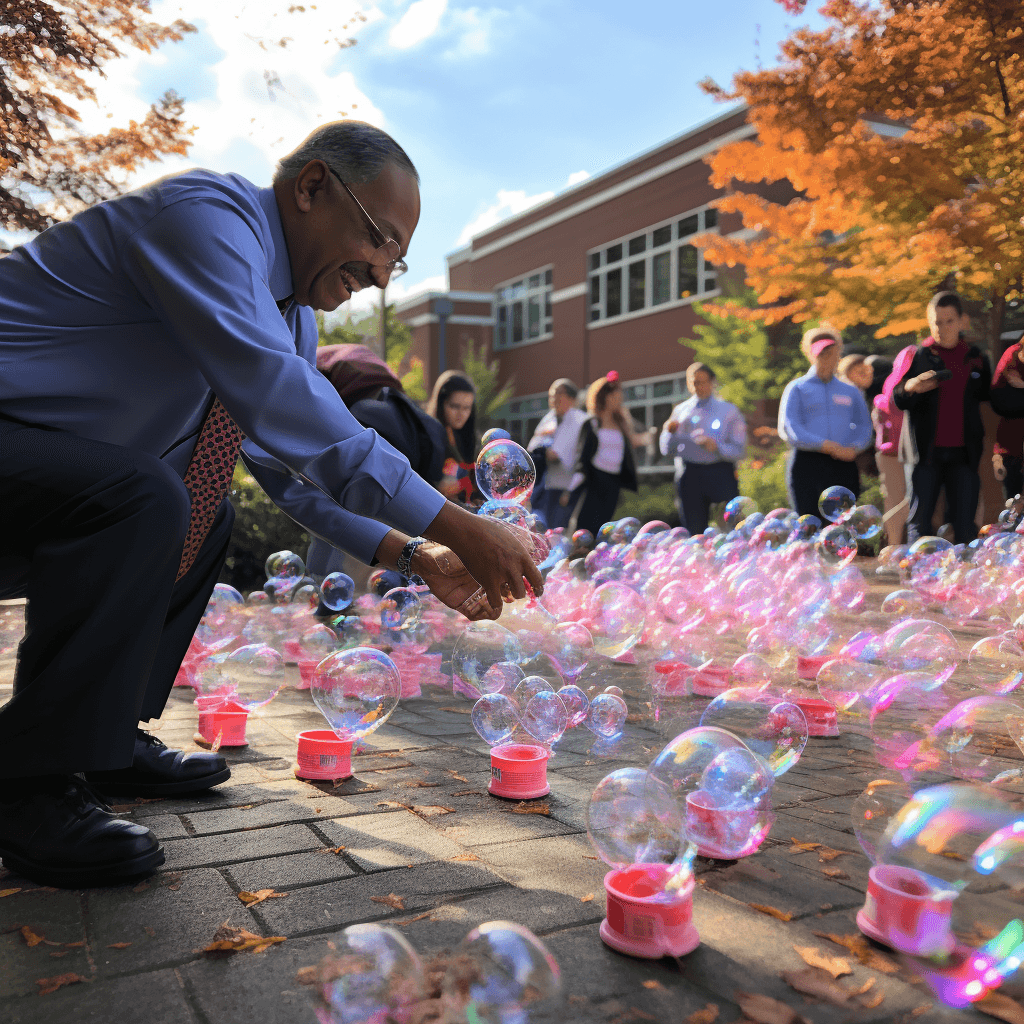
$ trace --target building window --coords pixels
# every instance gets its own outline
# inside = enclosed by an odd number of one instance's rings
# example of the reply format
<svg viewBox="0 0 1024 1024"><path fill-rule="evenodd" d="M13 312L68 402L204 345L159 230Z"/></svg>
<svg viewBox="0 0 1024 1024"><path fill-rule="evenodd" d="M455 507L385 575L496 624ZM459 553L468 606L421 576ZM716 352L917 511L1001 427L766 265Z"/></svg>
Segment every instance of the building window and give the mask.
<svg viewBox="0 0 1024 1024"><path fill-rule="evenodd" d="M501 350L527 342L545 339L552 335L552 305L551 300L553 273L551 267L529 273L514 281L503 284L495 290L493 305L495 327L494 350Z"/></svg>
<svg viewBox="0 0 1024 1024"><path fill-rule="evenodd" d="M672 301L692 300L717 289L717 277L715 267L705 260L702 252L692 244L693 237L703 232L717 230L717 210L706 208L677 217L588 254L590 307L588 320L595 321L638 312Z"/></svg>

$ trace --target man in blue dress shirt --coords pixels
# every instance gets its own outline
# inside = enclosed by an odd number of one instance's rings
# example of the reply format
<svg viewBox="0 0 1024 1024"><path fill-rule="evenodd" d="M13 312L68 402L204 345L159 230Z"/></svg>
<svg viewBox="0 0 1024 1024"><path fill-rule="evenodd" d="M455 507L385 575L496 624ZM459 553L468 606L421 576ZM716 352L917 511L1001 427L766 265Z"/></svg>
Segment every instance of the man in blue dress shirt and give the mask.
<svg viewBox="0 0 1024 1024"><path fill-rule="evenodd" d="M59 223L0 261L0 598L27 596L27 632L19 650L13 700L0 710L0 854L8 867L41 881L74 887L146 873L163 861L162 849L149 829L118 819L91 789L160 796L204 789L228 778L226 762L216 754L181 755L137 727L158 716L224 563L233 514L225 498L191 568L177 579L192 506L182 478L215 395L245 437L242 459L275 503L312 533L363 560L417 572L445 602L472 617L497 617L503 598L525 596L524 576L539 594L543 580L512 531L453 506L412 472L405 457L354 419L315 363L317 332L314 310L332 310L362 287L383 286L402 262L419 217L418 175L405 152L385 132L354 121L322 126L279 165L271 188L259 188L238 175L196 170L169 177Z"/></svg>
<svg viewBox="0 0 1024 1024"><path fill-rule="evenodd" d="M868 445L872 434L870 415L860 389L834 376L842 350L841 337L837 331L822 326L805 332L801 346L811 365L807 373L786 385L780 404L778 430L783 440L791 446L788 468L787 481L791 505L800 515L819 515L819 500L822 490L838 484L858 495L860 490L859 474L854 459Z"/></svg>
<svg viewBox="0 0 1024 1024"><path fill-rule="evenodd" d="M716 376L713 370L702 362L694 362L687 368L686 379L691 396L673 410L660 435L660 451L664 456L675 455L677 492L683 524L693 536L707 529L711 504L729 500L738 494L735 462L743 456L746 446L746 423L738 408L714 394Z"/></svg>

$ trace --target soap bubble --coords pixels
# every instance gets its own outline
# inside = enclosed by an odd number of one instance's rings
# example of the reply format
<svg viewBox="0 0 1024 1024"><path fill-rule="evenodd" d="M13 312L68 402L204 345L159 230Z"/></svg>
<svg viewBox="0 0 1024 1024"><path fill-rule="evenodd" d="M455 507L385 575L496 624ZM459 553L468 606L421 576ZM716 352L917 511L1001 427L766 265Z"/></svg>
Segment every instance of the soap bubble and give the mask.
<svg viewBox="0 0 1024 1024"><path fill-rule="evenodd" d="M265 562L265 574L268 581L279 580L291 580L294 584L305 575L305 564L300 556L290 551L284 550L270 555Z"/></svg>
<svg viewBox="0 0 1024 1024"><path fill-rule="evenodd" d="M419 622L422 610L419 595L411 588L401 587L390 590L381 598L379 606L380 618L382 628L394 632L407 632L413 629Z"/></svg>
<svg viewBox="0 0 1024 1024"><path fill-rule="evenodd" d="M517 501L507 500L489 500L477 509L477 514L481 516L494 519L512 526L526 528L529 516L523 505Z"/></svg>
<svg viewBox="0 0 1024 1024"><path fill-rule="evenodd" d="M523 678L514 688L513 696L519 706L523 707L536 695L543 692L554 692L554 688L550 681L541 676L532 675Z"/></svg>
<svg viewBox="0 0 1024 1024"><path fill-rule="evenodd" d="M448 1019L473 1021L479 1024L526 1024L532 1016L551 1007L560 995L561 983L558 965L540 940L524 927L508 922L496 921L486 923L473 930L455 950L442 983L442 992Z"/></svg>
<svg viewBox="0 0 1024 1024"><path fill-rule="evenodd" d="M595 541L594 535L588 530L584 529L579 529L573 533L571 538L574 548L588 551L594 547Z"/></svg>
<svg viewBox="0 0 1024 1024"><path fill-rule="evenodd" d="M926 762L929 767L969 781L1011 785L1024 783L1024 706L1003 697L985 695L969 698L957 704L932 726L919 752L919 761Z"/></svg>
<svg viewBox="0 0 1024 1024"><path fill-rule="evenodd" d="M837 523L843 516L854 508L856 504L856 495L848 489L837 484L824 490L819 497L819 511L823 518L833 523Z"/></svg>
<svg viewBox="0 0 1024 1024"><path fill-rule="evenodd" d="M481 449L476 462L476 478L479 489L487 499L524 501L529 498L536 480L536 470L532 459L526 450L512 440L497 440Z"/></svg>
<svg viewBox="0 0 1024 1024"><path fill-rule="evenodd" d="M319 664L313 673L311 687L312 699L340 740L361 739L381 726L397 707L401 693L401 676L393 661L385 653L369 647L357 647L334 653Z"/></svg>
<svg viewBox="0 0 1024 1024"><path fill-rule="evenodd" d="M902 772L905 779L930 766L930 759L923 757L921 748L932 726L939 721L952 705L953 701L930 672L908 672L889 677L871 691L872 708L870 718L872 739L877 760L884 767Z"/></svg>
<svg viewBox="0 0 1024 1024"><path fill-rule="evenodd" d="M877 858L877 847L893 816L900 811L910 797L910 789L905 785L889 779L879 779L871 782L853 804L851 810L851 818L855 836L866 856L874 863Z"/></svg>
<svg viewBox="0 0 1024 1024"><path fill-rule="evenodd" d="M318 968L319 991L324 1005L317 1010L321 1024L368 1024L373 1021L403 1020L426 995L425 974L420 958L409 942L397 930L374 924L348 926L333 942L333 950L321 962Z"/></svg>
<svg viewBox="0 0 1024 1024"><path fill-rule="evenodd" d="M208 648L222 649L232 643L245 627L245 599L236 589L225 584L217 584L213 592L195 633L196 638Z"/></svg>
<svg viewBox="0 0 1024 1024"><path fill-rule="evenodd" d="M723 512L723 521L727 527L734 528L750 515L759 511L756 501L751 498L742 495L732 499L727 503Z"/></svg>
<svg viewBox="0 0 1024 1024"><path fill-rule="evenodd" d="M892 592L883 599L881 610L883 614L895 617L914 616L918 615L923 611L925 606L922 598L915 590L901 589Z"/></svg>
<svg viewBox="0 0 1024 1024"><path fill-rule="evenodd" d="M836 523L822 530L816 543L816 550L820 559L824 565L832 567L842 567L848 565L857 555L857 539L853 532L843 523Z"/></svg>
<svg viewBox="0 0 1024 1024"><path fill-rule="evenodd" d="M453 681L462 691L475 697L490 692L499 692L507 686L510 677L507 669L502 668L492 672L496 665L516 665L524 659L520 642L510 631L493 621L486 620L470 624L457 641L452 654Z"/></svg>
<svg viewBox="0 0 1024 1024"><path fill-rule="evenodd" d="M512 737L519 723L519 715L516 703L504 693L488 693L481 697L474 705L471 718L474 728L480 737L490 746L496 746L505 742Z"/></svg>
<svg viewBox="0 0 1024 1024"><path fill-rule="evenodd" d="M586 667L594 653L594 640L589 630L580 623L568 621L558 623L551 631L547 639L547 648L554 663L563 678L571 683L576 681Z"/></svg>
<svg viewBox="0 0 1024 1024"><path fill-rule="evenodd" d="M1006 636L985 637L974 644L969 653L968 662L974 683L992 694L1005 695L1017 690L1024 679L1024 650L1013 640Z"/></svg>
<svg viewBox="0 0 1024 1024"><path fill-rule="evenodd" d="M320 596L319 588L313 583L305 583L292 591L290 595L290 601L292 604L301 605L314 613L319 604Z"/></svg>
<svg viewBox="0 0 1024 1024"><path fill-rule="evenodd" d="M583 690L574 684L568 684L560 688L557 692L566 708L568 719L566 728L574 728L586 720L589 709L589 700Z"/></svg>
<svg viewBox="0 0 1024 1024"><path fill-rule="evenodd" d="M713 699L701 716L699 725L722 728L737 736L764 761L776 777L783 774L796 764L807 742L807 725L805 716L797 705L783 701L774 703L749 701L745 692L731 689Z"/></svg>
<svg viewBox="0 0 1024 1024"><path fill-rule="evenodd" d="M620 697L610 694L600 694L591 701L585 722L587 728L599 737L606 739L613 739L621 735L628 713L628 709L624 700Z"/></svg>
<svg viewBox="0 0 1024 1024"><path fill-rule="evenodd" d="M269 703L287 683L284 661L278 650L261 643L245 645L231 652L222 651L204 658L196 675L196 689L201 695L221 698L222 704L231 701L250 712Z"/></svg>
<svg viewBox="0 0 1024 1024"><path fill-rule="evenodd" d="M649 809L646 796L647 772L641 768L629 767L612 772L599 783L592 794L587 811L587 836L599 858L613 868L624 868L635 863L672 863L680 859L685 844L681 820L670 812L665 820L661 820Z"/></svg>
<svg viewBox="0 0 1024 1024"><path fill-rule="evenodd" d="M865 712L870 711L869 693L886 675L886 671L878 666L854 660L836 659L825 662L818 671L815 682L821 698L835 705L839 712L850 711L859 701L866 706L858 710Z"/></svg>
<svg viewBox="0 0 1024 1024"><path fill-rule="evenodd" d="M511 440L511 436L509 432L500 428L490 428L481 436L481 447L485 447L494 441L503 440Z"/></svg>
<svg viewBox="0 0 1024 1024"><path fill-rule="evenodd" d="M944 555L952 552L953 544L949 541L936 536L925 536L920 538L908 547L906 557L912 563L936 555Z"/></svg>
<svg viewBox="0 0 1024 1024"><path fill-rule="evenodd" d="M856 506L843 516L841 521L855 536L858 540L865 541L873 539L880 534L883 526L882 514L875 506L869 505Z"/></svg>
<svg viewBox="0 0 1024 1024"><path fill-rule="evenodd" d="M326 607L332 611L341 611L345 609L351 604L355 594L355 586L353 580L341 571L327 575L320 586L320 597Z"/></svg>
<svg viewBox="0 0 1024 1024"><path fill-rule="evenodd" d="M956 666L960 659L959 647L952 633L944 626L925 619L906 619L891 627L881 638L880 658L893 671L933 671L937 673Z"/></svg>
<svg viewBox="0 0 1024 1024"><path fill-rule="evenodd" d="M328 626L318 623L302 633L299 640L299 646L304 660L318 663L338 648L338 638L334 631Z"/></svg>
<svg viewBox="0 0 1024 1024"><path fill-rule="evenodd" d="M549 691L542 691L531 697L524 707L521 719L522 724L528 733L541 743L554 744L561 738L568 724L568 717L566 707L556 693Z"/></svg>
<svg viewBox="0 0 1024 1024"><path fill-rule="evenodd" d="M630 587L620 583L607 583L598 587L591 595L587 606L586 623L592 634L595 650L606 657L615 658L633 648L642 636L645 622L646 605L642 596Z"/></svg>

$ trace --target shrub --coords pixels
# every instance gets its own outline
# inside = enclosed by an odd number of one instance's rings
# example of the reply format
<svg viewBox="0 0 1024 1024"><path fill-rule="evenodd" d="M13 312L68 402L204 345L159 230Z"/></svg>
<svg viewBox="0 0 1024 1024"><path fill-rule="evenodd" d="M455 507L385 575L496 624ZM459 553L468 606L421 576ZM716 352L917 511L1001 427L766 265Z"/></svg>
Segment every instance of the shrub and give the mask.
<svg viewBox="0 0 1024 1024"><path fill-rule="evenodd" d="M676 490L672 479L659 483L650 483L640 482L638 492L622 490L615 511L616 518L635 517L643 523L656 520L667 522L671 525L678 525L679 519L675 504Z"/></svg>

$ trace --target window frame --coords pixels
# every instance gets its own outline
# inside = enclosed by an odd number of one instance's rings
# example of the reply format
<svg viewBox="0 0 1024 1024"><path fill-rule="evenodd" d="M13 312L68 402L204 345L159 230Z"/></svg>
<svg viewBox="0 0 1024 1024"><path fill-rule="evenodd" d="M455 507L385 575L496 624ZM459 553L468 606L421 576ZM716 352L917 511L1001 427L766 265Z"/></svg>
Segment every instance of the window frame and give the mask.
<svg viewBox="0 0 1024 1024"><path fill-rule="evenodd" d="M553 263L517 275L497 284L492 290L492 309L493 325L492 348L494 352L505 352L550 340L554 337L553 324L553 306L551 299L553 292ZM539 336L529 337L529 320L530 303L535 300L539 308ZM514 310L518 303L522 311L521 321L523 336L519 341L512 341ZM530 286L529 282L532 277L539 277L539 283L535 286ZM514 287L520 289L515 295L503 293L511 292ZM505 317L501 316L500 310L505 310Z"/></svg>

